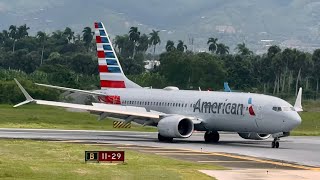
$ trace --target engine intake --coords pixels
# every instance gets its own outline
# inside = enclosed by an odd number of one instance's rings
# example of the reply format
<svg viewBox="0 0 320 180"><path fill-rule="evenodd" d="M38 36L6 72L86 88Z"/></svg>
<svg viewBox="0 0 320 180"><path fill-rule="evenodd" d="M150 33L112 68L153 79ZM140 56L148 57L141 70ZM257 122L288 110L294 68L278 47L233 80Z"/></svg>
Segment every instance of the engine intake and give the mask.
<svg viewBox="0 0 320 180"><path fill-rule="evenodd" d="M240 137L241 137L245 139L261 140L263 140L268 139L271 135L272 134L267 134L251 133L238 133Z"/></svg>
<svg viewBox="0 0 320 180"><path fill-rule="evenodd" d="M157 127L160 134L165 137L178 138L187 138L191 136L193 132L194 128L194 125L191 119L189 119L183 116L173 115L175 116L172 116L166 117L160 120Z"/></svg>

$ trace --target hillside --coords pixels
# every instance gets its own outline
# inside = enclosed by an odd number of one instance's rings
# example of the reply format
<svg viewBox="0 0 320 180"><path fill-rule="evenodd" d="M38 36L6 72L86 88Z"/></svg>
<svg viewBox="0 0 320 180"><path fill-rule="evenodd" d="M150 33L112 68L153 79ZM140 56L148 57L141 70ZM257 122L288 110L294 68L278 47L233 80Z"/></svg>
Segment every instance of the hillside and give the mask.
<svg viewBox="0 0 320 180"><path fill-rule="evenodd" d="M271 39L275 40L272 44L279 44L289 46L297 46L308 50L318 46L320 40L319 36L320 2L313 0L271 0L267 1L253 0L231 1L233 0L200 0L196 1L190 0L174 0L168 1L146 0L133 1L127 0L112 1L110 0L96 0L89 3L85 0L77 0L73 1L61 0L35 0L31 1L17 0L13 1L7 0L0 1L0 26L2 29L7 28L12 24L20 25L25 23L32 28L29 32L36 32L39 30L46 30L48 32L68 26L78 32L85 26L92 26L92 21L99 20L105 22L111 35L122 34L127 32L130 26L138 26L141 31L146 33L153 29L163 30L161 33L163 43L168 39L176 40L181 39L191 46L189 39L194 38L195 49L202 49L206 48L206 41L209 36L214 36L219 38L223 42L232 47L239 42L246 42L250 48L257 50L262 48L264 44L259 41L262 39Z"/></svg>

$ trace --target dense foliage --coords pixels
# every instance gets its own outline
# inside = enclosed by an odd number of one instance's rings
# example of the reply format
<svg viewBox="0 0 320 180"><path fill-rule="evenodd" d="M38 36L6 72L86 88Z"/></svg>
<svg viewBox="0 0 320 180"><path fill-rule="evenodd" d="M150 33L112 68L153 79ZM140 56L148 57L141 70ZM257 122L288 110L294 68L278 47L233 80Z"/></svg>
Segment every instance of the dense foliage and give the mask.
<svg viewBox="0 0 320 180"><path fill-rule="evenodd" d="M196 53L189 50L182 40L175 42L170 40L166 42L166 51L159 55L155 54L157 46L161 43L159 32L154 30L148 34L140 33L138 27L130 27L128 34L116 36L113 42L124 70L128 77L144 87L162 88L168 85L172 85L184 89L206 89L221 90L224 81L228 81L233 90L256 92L275 95L286 98L294 96L300 86L304 87L305 97L315 99L318 95L320 72L320 49L316 50L312 54L295 49L281 49L277 46L271 46L264 55L256 55L243 43L237 44L236 54L229 54L230 48L215 38L210 36L207 42L209 53L204 52ZM39 31L36 36L29 36L27 25L17 26L11 25L8 30L3 30L0 34L0 90L0 102L11 103L16 102L22 98L12 79L16 77L24 82L27 88L32 86L31 93L39 98L58 99L58 92L33 86L31 82L37 82L84 89L99 89L98 69L93 30L86 26L80 34L76 34L67 26L64 31L58 30L50 34ZM158 59L162 64L150 72L145 72L143 61L147 59ZM152 55L145 53L151 48Z"/></svg>

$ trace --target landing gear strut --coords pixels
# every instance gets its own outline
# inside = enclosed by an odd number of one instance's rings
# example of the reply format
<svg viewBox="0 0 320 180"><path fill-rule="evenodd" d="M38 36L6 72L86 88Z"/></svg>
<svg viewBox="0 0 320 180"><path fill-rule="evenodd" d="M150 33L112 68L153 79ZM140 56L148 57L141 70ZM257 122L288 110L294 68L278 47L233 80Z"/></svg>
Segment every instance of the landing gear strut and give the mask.
<svg viewBox="0 0 320 180"><path fill-rule="evenodd" d="M205 142L209 143L212 142L216 143L218 142L220 137L218 132L216 131L206 131L206 133L204 135Z"/></svg>
<svg viewBox="0 0 320 180"><path fill-rule="evenodd" d="M167 137L162 136L159 132L158 135L158 140L161 142L172 142L173 140L173 138Z"/></svg>
<svg viewBox="0 0 320 180"><path fill-rule="evenodd" d="M272 148L279 148L279 140L281 139L277 138L273 138L275 139L272 141Z"/></svg>

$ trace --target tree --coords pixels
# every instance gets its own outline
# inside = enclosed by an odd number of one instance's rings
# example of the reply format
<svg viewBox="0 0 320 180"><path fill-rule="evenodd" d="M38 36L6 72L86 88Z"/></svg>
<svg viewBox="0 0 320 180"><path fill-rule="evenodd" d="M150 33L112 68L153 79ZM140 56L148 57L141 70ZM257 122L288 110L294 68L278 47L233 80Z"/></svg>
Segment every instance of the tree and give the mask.
<svg viewBox="0 0 320 180"><path fill-rule="evenodd" d="M207 42L208 46L209 44L209 49L208 47L209 51L211 51L213 53L215 53L217 49L218 44L217 43L218 39L216 38L210 37Z"/></svg>
<svg viewBox="0 0 320 180"><path fill-rule="evenodd" d="M115 47L117 48L119 53L121 54L123 49L125 46L126 41L126 37L124 36L117 35L114 40Z"/></svg>
<svg viewBox="0 0 320 180"><path fill-rule="evenodd" d="M70 29L72 28L66 27L65 31L64 29L64 34L67 38L69 43L70 43L72 39L73 41L75 37L74 36L74 32Z"/></svg>
<svg viewBox="0 0 320 180"><path fill-rule="evenodd" d="M119 54L124 58L128 58L132 56L134 47L134 43L133 42L129 40L129 36L127 34L120 36L118 35L116 36L114 41L115 45L115 47L117 47Z"/></svg>
<svg viewBox="0 0 320 180"><path fill-rule="evenodd" d="M28 36L28 32L27 32L30 28L26 26L26 24L23 25L18 27L17 30L17 39L21 39L27 36Z"/></svg>
<svg viewBox="0 0 320 180"><path fill-rule="evenodd" d="M86 45L88 51L89 53L91 43L93 39L94 31L93 33L90 27L85 27L83 31L82 30L83 34L82 36L83 38L84 43L85 41L85 47Z"/></svg>
<svg viewBox="0 0 320 180"><path fill-rule="evenodd" d="M134 58L136 51L137 43L140 37L140 32L139 32L137 27L131 27L129 31L129 40L133 42L134 47L133 48L133 53L132 57Z"/></svg>
<svg viewBox="0 0 320 180"><path fill-rule="evenodd" d="M168 40L166 44L166 48L165 46L167 52L168 52L172 51L176 49L174 45L174 42L170 40Z"/></svg>
<svg viewBox="0 0 320 180"><path fill-rule="evenodd" d="M12 24L9 28L10 33L9 31L9 37L13 40L13 44L12 51L14 54L16 41L18 37L17 31L17 27L13 25Z"/></svg>
<svg viewBox="0 0 320 180"><path fill-rule="evenodd" d="M45 44L48 38L48 37L45 32L39 31L38 30L37 37L40 42L41 45L42 43L42 47L41 56L40 65L44 64L43 63L43 59Z"/></svg>
<svg viewBox="0 0 320 180"><path fill-rule="evenodd" d="M318 49L314 51L312 58L314 65L314 71L313 69L314 74L313 72L316 82L316 99L319 91L319 86L320 72L319 74L320 68L320 49Z"/></svg>
<svg viewBox="0 0 320 180"><path fill-rule="evenodd" d="M146 34L142 34L144 35L141 35L138 41L137 51L145 53L149 47L149 38Z"/></svg>
<svg viewBox="0 0 320 180"><path fill-rule="evenodd" d="M246 47L245 43L241 43L243 44L238 44L236 48L237 51L238 49L238 54L244 55L244 56L248 55L252 55L254 53Z"/></svg>
<svg viewBox="0 0 320 180"><path fill-rule="evenodd" d="M159 35L159 31L151 30L153 31L149 34L150 36L150 40L149 38L150 43L153 47L153 61L155 58L155 53L156 45L161 43L161 41Z"/></svg>
<svg viewBox="0 0 320 180"><path fill-rule="evenodd" d="M187 47L182 40L179 40L177 46L177 50L181 52L185 52L183 51L187 50Z"/></svg>
<svg viewBox="0 0 320 180"><path fill-rule="evenodd" d="M225 55L225 54L229 54L229 47L224 44L220 43L216 45L218 46L217 47L216 54Z"/></svg>

